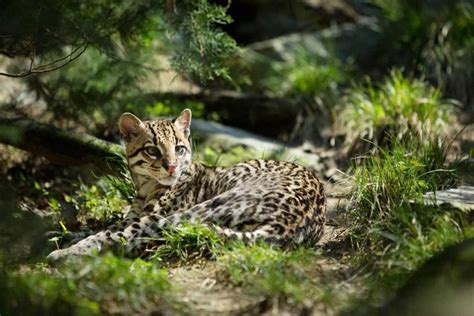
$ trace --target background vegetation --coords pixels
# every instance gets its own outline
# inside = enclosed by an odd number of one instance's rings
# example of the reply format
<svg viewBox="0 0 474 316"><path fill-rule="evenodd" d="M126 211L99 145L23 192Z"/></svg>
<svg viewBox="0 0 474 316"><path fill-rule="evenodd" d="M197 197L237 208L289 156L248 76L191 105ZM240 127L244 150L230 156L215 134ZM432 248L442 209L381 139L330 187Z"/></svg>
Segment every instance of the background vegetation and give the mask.
<svg viewBox="0 0 474 316"><path fill-rule="evenodd" d="M112 314L116 313L223 314L368 314L387 313L428 314L435 310L455 315L473 310L464 297L474 294L472 268L473 209L422 202L426 192L473 185L474 123L474 4L470 1L407 0L278 1L196 1L132 0L79 2L21 0L3 2L0 19L0 143L0 197L0 314ZM263 244L227 243L207 227L187 225L166 232L136 260L122 258L119 253L102 255L53 267L45 264L45 255L116 221L136 194L119 152L112 171L76 159L86 154L57 135L87 133L105 141L120 144L116 120L124 110L145 118L176 116L184 107L193 109L193 142L195 158L207 164L227 166L250 158L286 159L308 165L324 179L330 199L326 234L318 246L285 249ZM419 282L433 289L428 295L415 285ZM46 147L57 155L45 155ZM440 292L448 299L436 299ZM30 125L34 133L25 132Z"/></svg>

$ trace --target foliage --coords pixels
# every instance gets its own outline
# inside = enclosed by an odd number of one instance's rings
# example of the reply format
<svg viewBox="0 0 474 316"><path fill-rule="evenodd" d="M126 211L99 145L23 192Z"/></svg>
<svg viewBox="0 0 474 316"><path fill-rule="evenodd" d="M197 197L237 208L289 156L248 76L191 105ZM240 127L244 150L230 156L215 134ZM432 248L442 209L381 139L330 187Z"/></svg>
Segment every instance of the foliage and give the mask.
<svg viewBox="0 0 474 316"><path fill-rule="evenodd" d="M172 27L169 31L176 32L175 36L176 52L172 60L173 67L179 71L184 72L188 72L195 76L199 79L204 81L222 77L230 80L227 68L222 67L222 63L236 53L237 47L236 42L225 33L214 26L228 24L232 21L231 17L226 14L227 7L211 4L206 0L190 0L179 2L175 15L170 17Z"/></svg>
<svg viewBox="0 0 474 316"><path fill-rule="evenodd" d="M187 101L183 103L172 102L169 100L162 101L158 101L152 104L145 106L143 115L140 114L141 107L137 107L136 111L137 115L142 116L146 115L147 116L155 117L160 116L166 116L177 117L183 110L187 108L192 111L193 118L197 118L202 117L204 113L205 105L201 102Z"/></svg>
<svg viewBox="0 0 474 316"><path fill-rule="evenodd" d="M58 271L52 271L41 265L32 270L20 271L10 271L6 276L5 282L2 286L4 290L1 299L1 312L7 314L36 314L40 313L69 314L133 313L160 312L178 307L174 303L172 287L167 277L167 273L150 263L139 260L132 261L110 255L99 257L89 258L79 262L69 263L59 267Z"/></svg>
<svg viewBox="0 0 474 316"><path fill-rule="evenodd" d="M197 224L183 224L178 227L167 230L163 230L163 237L154 241L162 242L154 251L151 258L159 261L162 263L169 263L175 261L188 262L200 259L215 259L222 249L224 243L223 239L219 236L209 227Z"/></svg>
<svg viewBox="0 0 474 316"><path fill-rule="evenodd" d="M156 32L174 34L170 37L175 52L174 63L179 70L199 76L202 80L226 75L226 70L219 63L236 50L236 44L228 35L218 30L215 26L230 23L231 19L226 13L227 8L209 3L205 0L173 2L171 8L163 1L152 0L143 2L124 0L113 2L102 0L89 3L67 3L55 0L43 1L39 7L29 0L7 2L1 14L4 34L0 40L1 53L11 57L18 56L32 56L32 58L59 53L58 59L65 54L68 46L73 48L91 46L108 57L110 62L121 61L121 55L128 55L131 49L137 52L152 45L157 36L164 40L165 36ZM137 66L133 57L138 57L131 54L128 61ZM16 19L9 19L14 15Z"/></svg>
<svg viewBox="0 0 474 316"><path fill-rule="evenodd" d="M124 201L121 197L120 193L107 185L103 182L98 181L96 185L94 184L87 186L82 183L79 184L80 186L77 192L78 194L72 197L65 196L66 200L77 206L80 213L79 216L86 216L90 217L93 213L93 216L100 220L108 219L112 213L119 212L125 205Z"/></svg>
<svg viewBox="0 0 474 316"><path fill-rule="evenodd" d="M30 89L47 102L48 109L53 113L55 119L60 120L74 119L80 123L90 122L92 117L95 125L111 125L112 120L116 120L124 104L124 100L140 93L142 89L138 81L150 72L145 69L127 61L128 57L138 64L149 57L151 46L148 51L144 50L137 51L129 50L126 59L120 59L109 57L96 49L89 49L82 55L80 63L73 63L66 68L40 76L29 77L25 79Z"/></svg>
<svg viewBox="0 0 474 316"><path fill-rule="evenodd" d="M43 1L41 5L29 0L6 2L1 13L2 29L6 36L2 36L0 43L2 54L12 57L17 56L29 56L38 57L44 55L55 53L65 54L68 46L73 48L85 45L93 45L101 50L111 51L116 46L114 35L123 40L141 40L136 37L146 31L151 17L155 11L151 10L150 2L136 2L128 0L123 0L113 3L106 1L98 1L86 3L76 2L65 2L54 0Z"/></svg>
<svg viewBox="0 0 474 316"><path fill-rule="evenodd" d="M474 4L468 0L443 1L371 0L373 4L380 9L382 18L380 23L382 28L383 40L386 54L382 55L386 65L398 65L425 74L428 79L436 82L439 87L449 95L460 100L466 105L473 101L473 96L470 91L471 79L474 73Z"/></svg>
<svg viewBox="0 0 474 316"><path fill-rule="evenodd" d="M438 32L450 24L453 28L453 32L450 36L450 43L456 48L467 47L463 45L471 45L473 38L472 23L474 22L472 12L473 6L470 1L462 0L456 0L449 3L438 1L420 2L405 0L371 0L371 2L381 10L383 16L386 20L385 28L384 30L387 34L387 40L394 40L395 47L399 49L407 49L412 50L408 53L416 55L421 52L429 37L434 33ZM404 28L396 29L397 25L404 25Z"/></svg>
<svg viewBox="0 0 474 316"><path fill-rule="evenodd" d="M422 133L438 132L447 126L449 114L453 111L453 105L442 99L440 91L421 80L407 78L402 75L401 71L395 70L387 77L382 84L374 86L369 79L365 86L359 86L349 91L345 101L345 108L341 115L341 119L347 130L350 139L361 137L377 144L384 142L388 133L400 138L410 133Z"/></svg>
<svg viewBox="0 0 474 316"><path fill-rule="evenodd" d="M30 76L24 79L29 89L41 100L47 102L47 108L55 120L61 120L63 125L82 123L87 126L92 116L98 133L107 134L107 128L113 124L124 107L131 103L143 106L150 103L144 92L147 88L145 80L167 69L158 63L157 51L162 56L172 56L171 65L182 74L186 74L203 81L221 77L229 79L226 68L221 62L237 51L236 43L225 33L219 30L217 26L230 22L230 17L226 15L227 8L203 0L174 2L172 7L167 6L167 2L153 0L142 2L123 0L112 3L102 0L91 3L67 3L49 0L39 6L28 0L17 2L10 2L2 12L4 27L11 31L10 35L0 37L0 53L35 57L34 67L44 70L39 64L47 64L62 58L76 46L85 47L78 60L59 70L39 76ZM38 40L32 44L31 39Z"/></svg>
<svg viewBox="0 0 474 316"><path fill-rule="evenodd" d="M85 237L92 231L106 227L119 219L125 208L128 205L134 200L135 194L134 186L128 172L123 172L121 177L109 175L97 178L95 182L87 184L80 180L71 182L71 188L60 192L51 191L53 192L45 191L50 212L59 226L55 236L50 234L49 242L55 242L57 247L60 240L64 244L64 242L76 241ZM79 225L81 226L81 231L76 231Z"/></svg>

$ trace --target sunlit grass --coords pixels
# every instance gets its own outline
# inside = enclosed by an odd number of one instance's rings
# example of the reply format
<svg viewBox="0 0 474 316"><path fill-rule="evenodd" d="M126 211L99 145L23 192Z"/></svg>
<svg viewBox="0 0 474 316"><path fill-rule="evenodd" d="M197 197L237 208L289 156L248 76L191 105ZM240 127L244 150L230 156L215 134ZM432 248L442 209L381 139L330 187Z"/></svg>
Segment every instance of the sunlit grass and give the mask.
<svg viewBox="0 0 474 316"><path fill-rule="evenodd" d="M391 225L395 219L397 223L406 221L400 217L406 215L397 213L398 207L409 207L411 200L418 199L427 191L431 191L445 187L454 183L455 177L454 171L447 166L446 161L449 145L436 138L428 139L424 142L416 137L410 137L403 140L393 139L391 148L379 148L372 154L360 157L361 163L354 166L354 180L355 184L352 196L352 201L357 207L354 213L356 221L354 224L364 226L369 225L374 229L374 224Z"/></svg>
<svg viewBox="0 0 474 316"><path fill-rule="evenodd" d="M71 183L73 187L65 192L55 192L48 195L48 201L49 209L58 225L56 234L49 239L50 242L54 242L57 248L65 240L71 241L83 238L93 231L107 226L119 220L126 206L132 203L135 197L135 190L129 172L124 172L119 176L115 176L109 175L98 178L94 183L87 184L80 180ZM76 231L79 227L81 232Z"/></svg>
<svg viewBox="0 0 474 316"><path fill-rule="evenodd" d="M99 178L95 183L87 184L79 180L73 184L76 189L70 193L62 193L62 199L76 210L78 219L85 223L90 220L99 221L109 221L113 216L121 213L124 207L130 203L134 196L134 190L130 180L131 179L108 176ZM49 204L53 212L59 212L60 205L57 198L51 197L49 200Z"/></svg>
<svg viewBox="0 0 474 316"><path fill-rule="evenodd" d="M400 71L396 70L379 85L373 85L369 79L366 84L352 89L345 98L345 108L341 115L341 120L348 132L347 139L351 142L359 138L364 138L378 145L383 144L389 134L399 139L411 132L420 134L436 132L438 133L448 126L448 118L454 109L453 105L442 99L441 92L422 80L405 77Z"/></svg>
<svg viewBox="0 0 474 316"><path fill-rule="evenodd" d="M317 284L313 274L311 275L310 270L314 271L314 266L319 255L314 249L298 248L293 250L283 249L266 244L258 244L246 245L237 243L228 248L218 259L218 263L223 266L227 275L232 282L237 285L245 288L256 295L261 295L275 298L280 302L284 304L292 304L295 306L309 306L319 299L321 299L327 294L324 286Z"/></svg>
<svg viewBox="0 0 474 316"><path fill-rule="evenodd" d="M356 264L367 267L376 281L372 286L373 296L381 296L380 287L391 291L403 284L407 277L431 256L448 245L458 242L473 232L468 224L466 214L459 211L421 203L421 198L425 192L446 188L456 184L455 170L446 161L448 146L435 138L423 141L414 136L400 140L392 140L392 147L388 149L378 148L373 155L362 157L360 165L354 166L354 188L352 194L353 206L349 212L351 234L350 236L357 252L353 259Z"/></svg>
<svg viewBox="0 0 474 316"><path fill-rule="evenodd" d="M163 230L163 237L156 240L159 244L153 251L151 258L157 260L163 264L177 263L184 264L190 263L202 259L214 260L221 252L224 245L224 240L214 231L209 227L197 224L183 224L171 229Z"/></svg>

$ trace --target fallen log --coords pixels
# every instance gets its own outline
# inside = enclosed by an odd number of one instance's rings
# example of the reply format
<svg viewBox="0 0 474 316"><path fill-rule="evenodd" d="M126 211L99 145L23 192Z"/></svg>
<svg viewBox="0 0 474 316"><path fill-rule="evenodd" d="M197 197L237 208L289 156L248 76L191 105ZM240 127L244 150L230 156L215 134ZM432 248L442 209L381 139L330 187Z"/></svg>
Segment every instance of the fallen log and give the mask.
<svg viewBox="0 0 474 316"><path fill-rule="evenodd" d="M47 124L43 124L27 118L16 118L0 117L0 142L13 146L44 157L56 164L63 165L82 165L91 163L102 171L107 174L114 174L123 170L124 163L123 156L124 151L121 146L105 141L99 139L90 135L63 130Z"/></svg>

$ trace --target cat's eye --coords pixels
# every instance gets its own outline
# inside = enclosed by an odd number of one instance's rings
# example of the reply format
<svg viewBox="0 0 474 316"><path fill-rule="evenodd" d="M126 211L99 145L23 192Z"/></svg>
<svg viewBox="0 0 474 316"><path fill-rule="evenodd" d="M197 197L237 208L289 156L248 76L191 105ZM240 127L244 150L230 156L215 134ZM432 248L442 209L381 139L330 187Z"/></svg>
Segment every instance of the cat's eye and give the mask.
<svg viewBox="0 0 474 316"><path fill-rule="evenodd" d="M145 151L148 155L158 158L162 155L161 154L160 150L156 147L150 147L152 146L145 148Z"/></svg>
<svg viewBox="0 0 474 316"><path fill-rule="evenodd" d="M184 155L186 151L186 147L184 146L183 146L179 145L181 146L176 146L175 150L176 154L180 156Z"/></svg>

